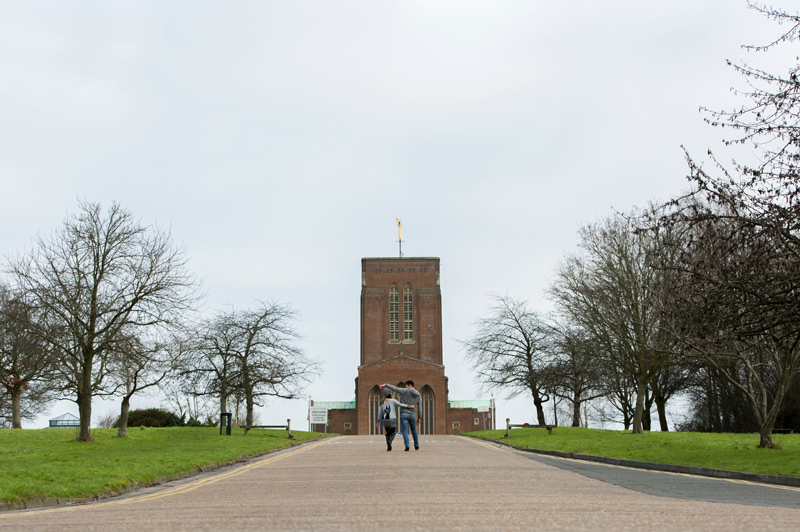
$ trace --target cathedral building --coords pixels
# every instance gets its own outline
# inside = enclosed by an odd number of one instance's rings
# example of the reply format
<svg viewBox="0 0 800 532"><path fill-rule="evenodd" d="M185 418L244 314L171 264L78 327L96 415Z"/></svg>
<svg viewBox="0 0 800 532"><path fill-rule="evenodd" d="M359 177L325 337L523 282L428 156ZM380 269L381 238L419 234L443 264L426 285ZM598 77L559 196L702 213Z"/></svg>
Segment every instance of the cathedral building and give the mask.
<svg viewBox="0 0 800 532"><path fill-rule="evenodd" d="M421 395L419 430L421 434L450 434L492 428L492 401L449 401L448 396L448 379L445 374L442 346L442 306L440 284L440 258L363 258L361 275L360 360L355 381L355 400L350 402L313 402L313 406L328 408L328 431L343 434L376 434L382 431L375 422L382 395L379 386L384 383L395 384L411 379ZM312 430L323 431L323 427L312 426Z"/></svg>

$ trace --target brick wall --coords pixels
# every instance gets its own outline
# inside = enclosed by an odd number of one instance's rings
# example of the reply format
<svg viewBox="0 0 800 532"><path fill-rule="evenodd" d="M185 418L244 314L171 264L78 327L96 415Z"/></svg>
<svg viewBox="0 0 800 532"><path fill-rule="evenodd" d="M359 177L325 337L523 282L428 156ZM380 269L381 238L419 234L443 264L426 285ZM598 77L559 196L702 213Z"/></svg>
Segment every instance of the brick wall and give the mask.
<svg viewBox="0 0 800 532"><path fill-rule="evenodd" d="M352 409L332 409L328 411L328 432L337 433L344 435L353 435L358 433L357 431L356 410ZM346 428L349 423L350 429Z"/></svg>
<svg viewBox="0 0 800 532"><path fill-rule="evenodd" d="M439 258L364 258L362 262L361 329L361 365L367 364L399 356L405 356L442 365L441 306L441 295L439 285ZM389 341L389 290L392 285L397 286L399 297L399 341ZM413 298L413 341L404 340L403 293L405 286L411 286Z"/></svg>
<svg viewBox="0 0 800 532"><path fill-rule="evenodd" d="M484 414L486 417L486 430L491 430L491 412L481 413L475 409L461 408L448 408L447 415L447 427L446 434L459 434L465 432L479 430L484 430ZM477 418L479 424L474 424ZM454 424L459 424L455 428Z"/></svg>

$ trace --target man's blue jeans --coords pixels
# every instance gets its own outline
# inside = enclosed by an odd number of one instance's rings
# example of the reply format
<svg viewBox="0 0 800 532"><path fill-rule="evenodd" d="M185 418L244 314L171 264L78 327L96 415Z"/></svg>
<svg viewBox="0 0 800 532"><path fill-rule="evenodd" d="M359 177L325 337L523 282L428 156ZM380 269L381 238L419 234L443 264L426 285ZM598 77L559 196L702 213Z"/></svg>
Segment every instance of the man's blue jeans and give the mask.
<svg viewBox="0 0 800 532"><path fill-rule="evenodd" d="M419 447L419 442L418 433L416 425L416 416L412 413L403 413L400 415L401 427L405 448L409 448L409 427L410 427L413 437L415 448Z"/></svg>

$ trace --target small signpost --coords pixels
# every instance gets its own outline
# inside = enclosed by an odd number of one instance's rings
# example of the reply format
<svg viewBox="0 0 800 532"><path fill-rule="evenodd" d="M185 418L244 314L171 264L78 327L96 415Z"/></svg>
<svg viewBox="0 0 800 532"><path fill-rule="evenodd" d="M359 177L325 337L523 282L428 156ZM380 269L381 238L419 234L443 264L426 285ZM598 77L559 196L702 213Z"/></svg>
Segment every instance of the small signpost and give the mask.
<svg viewBox="0 0 800 532"><path fill-rule="evenodd" d="M318 424L323 424L325 428L323 432L327 433L328 413L328 409L325 407L320 407L312 406L309 410L310 423L312 426Z"/></svg>

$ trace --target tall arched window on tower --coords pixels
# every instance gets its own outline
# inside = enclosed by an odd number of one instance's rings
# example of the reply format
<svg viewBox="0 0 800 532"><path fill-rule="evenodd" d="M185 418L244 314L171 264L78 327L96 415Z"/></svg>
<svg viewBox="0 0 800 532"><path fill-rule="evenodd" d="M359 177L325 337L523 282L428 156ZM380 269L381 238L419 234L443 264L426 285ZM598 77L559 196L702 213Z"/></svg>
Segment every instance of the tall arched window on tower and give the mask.
<svg viewBox="0 0 800 532"><path fill-rule="evenodd" d="M369 398L369 434L372 435L383 434L383 426L375 426L379 411L383 402L383 395L380 389L376 386L370 391Z"/></svg>
<svg viewBox="0 0 800 532"><path fill-rule="evenodd" d="M404 342L411 342L414 340L413 321L413 297L412 290L410 285L406 285L403 292L404 312L403 328L404 332Z"/></svg>
<svg viewBox="0 0 800 532"><path fill-rule="evenodd" d="M399 294L397 286L393 284L389 290L389 342L399 342Z"/></svg>
<svg viewBox="0 0 800 532"><path fill-rule="evenodd" d="M419 407L421 420L420 427L420 433L428 435L430 434L434 434L435 420L435 398L433 390L429 386L425 385L420 392L421 399Z"/></svg>

